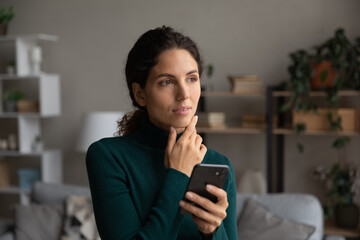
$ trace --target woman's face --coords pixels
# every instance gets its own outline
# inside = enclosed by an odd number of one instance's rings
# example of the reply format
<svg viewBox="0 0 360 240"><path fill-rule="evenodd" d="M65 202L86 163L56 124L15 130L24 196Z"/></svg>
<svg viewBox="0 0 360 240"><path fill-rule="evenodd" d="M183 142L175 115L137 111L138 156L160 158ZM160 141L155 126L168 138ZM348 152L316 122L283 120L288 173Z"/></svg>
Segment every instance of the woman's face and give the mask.
<svg viewBox="0 0 360 240"><path fill-rule="evenodd" d="M139 104L146 107L151 122L156 126L164 130L169 130L170 126L174 127L178 132L182 132L189 123L196 111L201 92L200 81L197 63L187 50L179 49L173 49L165 51L159 55L158 62L151 70L144 89L139 89L138 93L135 92L135 97L140 96L140 100Z"/></svg>

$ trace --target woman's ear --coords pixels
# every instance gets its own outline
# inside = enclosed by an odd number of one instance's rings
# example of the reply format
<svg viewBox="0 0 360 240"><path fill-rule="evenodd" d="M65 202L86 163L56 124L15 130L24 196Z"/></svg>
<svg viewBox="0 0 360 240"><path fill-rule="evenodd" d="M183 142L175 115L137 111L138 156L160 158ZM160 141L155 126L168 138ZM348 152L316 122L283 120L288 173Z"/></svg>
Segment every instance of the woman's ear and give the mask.
<svg viewBox="0 0 360 240"><path fill-rule="evenodd" d="M144 91L140 86L138 83L132 83L132 91L136 101L140 106L144 107L146 104L146 100Z"/></svg>

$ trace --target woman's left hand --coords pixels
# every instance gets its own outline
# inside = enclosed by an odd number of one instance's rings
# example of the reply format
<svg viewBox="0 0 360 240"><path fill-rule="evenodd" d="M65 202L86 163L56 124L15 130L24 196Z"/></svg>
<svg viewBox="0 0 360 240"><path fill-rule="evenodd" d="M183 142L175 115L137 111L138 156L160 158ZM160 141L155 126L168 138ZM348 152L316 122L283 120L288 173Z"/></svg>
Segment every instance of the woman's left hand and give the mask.
<svg viewBox="0 0 360 240"><path fill-rule="evenodd" d="M180 206L192 214L192 218L197 225L200 231L205 234L210 234L215 232L227 215L226 210L229 205L227 198L227 193L222 189L212 185L208 184L206 187L207 191L217 197L218 201L214 203L208 199L203 197L195 193L191 192L186 193L185 197L192 202L197 204L205 209L202 209L192 204L182 200L180 202Z"/></svg>

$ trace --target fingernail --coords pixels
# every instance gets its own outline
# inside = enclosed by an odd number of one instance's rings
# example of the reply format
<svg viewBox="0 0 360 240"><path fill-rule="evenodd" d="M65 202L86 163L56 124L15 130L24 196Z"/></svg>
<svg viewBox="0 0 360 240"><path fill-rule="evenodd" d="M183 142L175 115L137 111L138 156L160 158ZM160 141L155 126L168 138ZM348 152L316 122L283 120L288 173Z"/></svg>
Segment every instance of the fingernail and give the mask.
<svg viewBox="0 0 360 240"><path fill-rule="evenodd" d="M179 204L181 207L185 206L185 202L181 200L179 203Z"/></svg>
<svg viewBox="0 0 360 240"><path fill-rule="evenodd" d="M172 133L174 129L171 125L170 129L170 133Z"/></svg>
<svg viewBox="0 0 360 240"><path fill-rule="evenodd" d="M192 199L194 197L193 194L192 194L188 192L186 193L186 197Z"/></svg>
<svg viewBox="0 0 360 240"><path fill-rule="evenodd" d="M213 190L215 188L211 185L207 184L206 186L209 190Z"/></svg>

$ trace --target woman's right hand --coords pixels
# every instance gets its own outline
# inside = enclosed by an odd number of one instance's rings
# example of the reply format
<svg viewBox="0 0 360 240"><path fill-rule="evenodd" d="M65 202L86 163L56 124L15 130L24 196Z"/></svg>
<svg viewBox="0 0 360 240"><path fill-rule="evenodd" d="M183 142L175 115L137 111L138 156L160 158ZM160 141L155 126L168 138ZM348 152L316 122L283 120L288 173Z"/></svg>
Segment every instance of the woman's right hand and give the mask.
<svg viewBox="0 0 360 240"><path fill-rule="evenodd" d="M166 168L173 168L185 174L190 177L194 166L199 163L201 163L206 153L207 149L202 143L202 139L200 135L197 134L195 126L199 117L194 116L180 138L176 142L176 137L177 135L175 129L171 128L169 135L168 142L165 152L164 164Z"/></svg>

